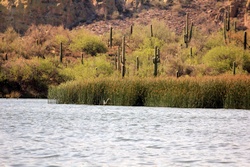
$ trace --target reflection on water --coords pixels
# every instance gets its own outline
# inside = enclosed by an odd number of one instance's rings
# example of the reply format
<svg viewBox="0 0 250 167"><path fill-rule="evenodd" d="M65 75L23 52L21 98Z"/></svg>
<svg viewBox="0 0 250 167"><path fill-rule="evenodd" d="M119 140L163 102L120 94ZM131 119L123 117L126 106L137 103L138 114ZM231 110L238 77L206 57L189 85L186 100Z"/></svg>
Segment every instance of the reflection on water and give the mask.
<svg viewBox="0 0 250 167"><path fill-rule="evenodd" d="M27 167L36 166L56 167L63 166L250 166L250 112L246 110L183 109L171 108L101 106L73 105L66 105L48 104L46 100L0 99L0 166L23 166Z"/></svg>

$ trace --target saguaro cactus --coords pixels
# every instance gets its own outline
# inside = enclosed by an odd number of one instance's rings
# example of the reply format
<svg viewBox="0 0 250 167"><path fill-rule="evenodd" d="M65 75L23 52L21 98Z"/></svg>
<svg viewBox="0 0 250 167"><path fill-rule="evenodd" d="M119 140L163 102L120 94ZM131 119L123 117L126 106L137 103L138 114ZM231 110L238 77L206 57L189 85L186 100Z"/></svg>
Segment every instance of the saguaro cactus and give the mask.
<svg viewBox="0 0 250 167"><path fill-rule="evenodd" d="M186 24L184 28L184 43L186 44L186 48L188 48L188 44L189 44L192 38L193 25L193 21L191 24L191 26L189 25L189 21L188 12L186 15ZM190 29L188 28L190 27Z"/></svg>
<svg viewBox="0 0 250 167"><path fill-rule="evenodd" d="M133 33L133 25L131 25L130 28L130 35L134 34Z"/></svg>
<svg viewBox="0 0 250 167"><path fill-rule="evenodd" d="M233 75L237 74L236 73L236 62L234 60L233 65Z"/></svg>
<svg viewBox="0 0 250 167"><path fill-rule="evenodd" d="M62 41L60 44L60 61L62 64L63 58L63 54Z"/></svg>
<svg viewBox="0 0 250 167"><path fill-rule="evenodd" d="M139 71L139 57L137 55L136 60L136 70Z"/></svg>
<svg viewBox="0 0 250 167"><path fill-rule="evenodd" d="M151 23L150 28L150 36L153 37L153 27Z"/></svg>
<svg viewBox="0 0 250 167"><path fill-rule="evenodd" d="M160 51L158 47L156 45L155 50L155 54L153 59L154 69L154 75L156 78L158 71L158 63L160 63Z"/></svg>
<svg viewBox="0 0 250 167"><path fill-rule="evenodd" d="M248 49L247 48L247 32L245 30L244 35L244 50Z"/></svg>
<svg viewBox="0 0 250 167"><path fill-rule="evenodd" d="M225 22L226 27L226 31L229 31L231 27L230 26L230 12L226 11Z"/></svg>
<svg viewBox="0 0 250 167"><path fill-rule="evenodd" d="M225 13L224 20L224 27L223 31L224 35L224 40L227 45L228 42L227 41L228 37L227 32L230 31L230 14L227 10Z"/></svg>
<svg viewBox="0 0 250 167"><path fill-rule="evenodd" d="M84 61L83 59L84 57L82 52L81 59L81 63L84 64Z"/></svg>
<svg viewBox="0 0 250 167"><path fill-rule="evenodd" d="M120 52L121 48L119 46L117 52L117 56L116 60L117 58L116 64L117 62L116 66L117 64L117 70L121 71L121 53L120 55L121 50Z"/></svg>
<svg viewBox="0 0 250 167"><path fill-rule="evenodd" d="M112 48L113 40L113 29L114 28L110 27L110 34L109 43L109 47Z"/></svg>
<svg viewBox="0 0 250 167"><path fill-rule="evenodd" d="M121 58L122 70L121 68L122 72L122 77L126 76L125 75L126 70L125 63L126 60L125 55L125 36L123 36L122 39L122 54Z"/></svg>
<svg viewBox="0 0 250 167"><path fill-rule="evenodd" d="M190 51L190 57L193 57L193 50L191 46Z"/></svg>
<svg viewBox="0 0 250 167"><path fill-rule="evenodd" d="M118 62L117 59L118 61L118 55L116 53L114 57L114 62L115 70L119 69L118 68L118 64L117 66Z"/></svg>
<svg viewBox="0 0 250 167"><path fill-rule="evenodd" d="M237 21L234 21L234 30L236 34L237 31Z"/></svg>

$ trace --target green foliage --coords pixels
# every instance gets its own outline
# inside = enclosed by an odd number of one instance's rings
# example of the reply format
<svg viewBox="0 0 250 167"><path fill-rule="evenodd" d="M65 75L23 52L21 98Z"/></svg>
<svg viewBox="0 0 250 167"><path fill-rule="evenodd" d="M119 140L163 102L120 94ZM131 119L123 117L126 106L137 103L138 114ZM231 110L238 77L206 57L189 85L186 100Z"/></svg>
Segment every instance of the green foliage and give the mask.
<svg viewBox="0 0 250 167"><path fill-rule="evenodd" d="M157 20L153 20L151 24L153 25L153 31L154 37L162 41L169 43L173 42L177 42L178 39L174 32L170 30L166 24L165 23L165 22Z"/></svg>
<svg viewBox="0 0 250 167"><path fill-rule="evenodd" d="M87 60L83 65L80 63L77 64L71 67L71 66L68 67L61 70L61 74L62 74L73 80L82 80L99 77L106 77L112 75L114 72L114 68L107 60L105 55L101 55L97 57L92 57Z"/></svg>
<svg viewBox="0 0 250 167"><path fill-rule="evenodd" d="M84 32L79 32L79 33L75 35L76 36L72 39L72 43L70 45L70 49L72 49L74 51L84 52L93 56L95 56L99 53L103 53L107 52L107 47L105 45L98 36L91 34L87 33L89 32L82 33Z"/></svg>
<svg viewBox="0 0 250 167"><path fill-rule="evenodd" d="M32 25L26 33L24 37L22 37L22 41L19 42L21 50L17 53L21 55L26 58L30 58L35 56L44 58L55 53L56 52L60 52L55 50L58 46L55 46L58 44L55 44L54 40L57 40L58 36L59 33L62 39L62 36L67 36L68 31L64 29L62 28L64 27L53 27L49 25L40 25L38 26Z"/></svg>
<svg viewBox="0 0 250 167"><path fill-rule="evenodd" d="M238 47L230 46L231 47L223 46L217 46L219 47L215 47L207 52L207 53L203 58L203 62L209 67L213 69L213 74L219 74L224 73L231 70L233 65L233 62L236 62L237 66L242 66L243 62L243 56L244 54L242 49ZM245 58L245 65L247 65L248 60L249 62L248 56L244 56Z"/></svg>
<svg viewBox="0 0 250 167"><path fill-rule="evenodd" d="M110 78L106 78L91 80L82 80L64 83L57 87L51 87L49 90L49 98L56 99L60 103L94 104L101 104L109 98L109 105L127 105L131 106L136 105L176 107L194 108L237 108L250 109L250 89L248 89L250 82L250 78L239 76L237 77L227 76L225 77L202 78L188 78L182 79L164 78L149 78L137 79L133 78L116 80Z"/></svg>
<svg viewBox="0 0 250 167"><path fill-rule="evenodd" d="M61 42L62 43L64 44L69 42L69 40L66 36L59 34L60 35L56 35L55 38L55 42L58 46Z"/></svg>
<svg viewBox="0 0 250 167"><path fill-rule="evenodd" d="M141 48L144 49L150 49L148 48L154 49L155 46L161 47L162 45L163 47L164 41L161 40L157 38L153 37L151 38L146 38L144 39L142 45L141 43Z"/></svg>
<svg viewBox="0 0 250 167"><path fill-rule="evenodd" d="M190 54L190 48L186 48L183 44L183 37L172 32L166 25L164 21L154 20L148 25L133 25L133 33L130 35L130 29L124 30L113 29L113 48L107 48L109 36L109 32L100 37L84 29L70 31L60 27L54 27L47 25L31 26L29 30L22 36L15 32L13 28L9 28L5 33L0 33L0 80L9 80L23 84L34 85L39 83L41 87L48 87L48 85L56 85L69 80L86 80L100 78L120 78L121 72L115 69L115 63L114 56L109 56L117 53L117 48L121 45L122 35L126 35L126 77L130 78L134 77L142 79L148 77L152 77L154 72L153 59L155 46L159 47L161 53L159 66L157 69L157 77L163 77L176 76L177 70L182 77L189 76L219 75L225 73L232 73L233 62L236 62L236 74L245 74L250 73L250 54L247 50L243 51L243 32L239 31L236 33L230 31L230 43L225 45L222 32L216 32L212 34L204 34L201 29L194 28L192 39L189 44L193 52L192 57ZM137 98L135 94L144 94L145 85L136 84L126 88L122 91L127 97L123 97L123 95L115 95L117 100L125 100L119 104L127 104L132 105L136 102L126 102ZM63 63L59 63L59 50L61 41L63 44L63 55L64 59ZM97 90L90 85L89 86L97 95L99 90L102 92L109 86L104 83ZM140 61L138 71L136 65L136 56ZM150 30L150 24L153 28L153 37L151 37ZM135 81L127 81L126 84L134 84ZM139 93L134 93L133 90L138 87ZM83 54L84 60L83 65L80 59ZM127 94L127 90L131 90L131 94ZM8 60L4 59L7 52ZM99 94L97 100L93 101L100 101ZM150 93L151 88L145 92ZM174 102L180 104L175 98ZM74 97L73 93L69 97ZM183 85L187 85L186 81ZM170 82L168 86L172 86ZM195 86L201 87L199 84ZM173 98L175 94L171 94ZM188 83L193 85L193 82ZM170 93L165 96L170 96ZM78 98L84 98L83 96Z"/></svg>
<svg viewBox="0 0 250 167"><path fill-rule="evenodd" d="M132 64L134 67L134 71L136 68L135 69L136 63L136 58L138 55L138 57L140 61L140 69L137 73L136 72L137 76L142 77L152 76L153 72L152 73L153 68L152 61L153 61L152 59L154 55L154 49L148 48L144 49L136 50L136 51L132 53L131 57L135 58L131 61L129 58L128 63L128 64Z"/></svg>
<svg viewBox="0 0 250 167"><path fill-rule="evenodd" d="M0 41L0 54L1 52L6 53L8 53L13 52L17 47L18 49L18 45L16 41L18 41L18 40L20 36L12 27L10 27L2 34Z"/></svg>
<svg viewBox="0 0 250 167"><path fill-rule="evenodd" d="M249 52L244 52L242 60L243 60L243 62L242 66L243 70L248 71L246 72L250 73L250 56Z"/></svg>
<svg viewBox="0 0 250 167"><path fill-rule="evenodd" d="M0 73L4 74L4 77L10 79L8 80L14 81L20 83L26 83L34 81L44 83L45 85L59 83L66 81L66 77L62 75L60 75L58 70L51 60L47 59L44 59L34 58L29 60L21 59L16 59L12 61L10 61L4 65L3 66Z"/></svg>
<svg viewBox="0 0 250 167"><path fill-rule="evenodd" d="M249 98L250 100L250 94L249 87L248 87L245 85L249 85L249 81L247 77L242 77L240 78L236 77L236 79L229 83L231 84L227 84L227 89L226 87L227 92L225 96L225 108L238 108L249 109L250 107Z"/></svg>
<svg viewBox="0 0 250 167"><path fill-rule="evenodd" d="M207 40L205 40L205 42L204 47L206 51L209 50L213 49L215 47L221 46L225 46L225 43L223 37L222 32L218 32L218 33L213 34L209 36Z"/></svg>
<svg viewBox="0 0 250 167"><path fill-rule="evenodd" d="M147 27L140 25L137 24L133 25L133 34L129 37L129 41L128 44L131 49L132 47L134 51L135 50L139 48L141 43L146 39L144 38L149 38L149 34L150 32L149 27ZM128 30L127 30L128 32L130 31ZM121 39L121 38L122 37L118 38Z"/></svg>

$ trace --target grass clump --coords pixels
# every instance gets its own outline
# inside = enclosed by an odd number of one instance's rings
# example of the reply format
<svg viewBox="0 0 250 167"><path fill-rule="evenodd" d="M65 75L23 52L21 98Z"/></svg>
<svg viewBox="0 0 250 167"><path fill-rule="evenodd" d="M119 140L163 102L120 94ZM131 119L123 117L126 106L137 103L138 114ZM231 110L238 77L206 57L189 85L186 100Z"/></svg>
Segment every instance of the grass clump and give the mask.
<svg viewBox="0 0 250 167"><path fill-rule="evenodd" d="M73 81L61 85L57 87L51 87L49 90L49 98L58 100L58 103L69 103L97 105L105 104L108 99L108 104L113 105L140 106L156 106L173 107L196 108L237 108L250 109L250 91L249 87L250 81L250 77L239 76L235 77L229 76L222 76L218 77L192 78L184 78L180 79L172 78L146 78L142 79L138 78L122 79L102 78L90 80Z"/></svg>

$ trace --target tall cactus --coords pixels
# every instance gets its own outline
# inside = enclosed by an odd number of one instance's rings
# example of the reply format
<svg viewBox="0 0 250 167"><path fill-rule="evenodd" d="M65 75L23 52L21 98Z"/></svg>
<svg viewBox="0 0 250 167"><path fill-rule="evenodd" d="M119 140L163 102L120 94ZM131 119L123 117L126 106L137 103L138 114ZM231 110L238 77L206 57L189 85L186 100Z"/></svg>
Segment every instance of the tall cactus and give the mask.
<svg viewBox="0 0 250 167"><path fill-rule="evenodd" d="M113 42L113 29L114 28L110 27L110 34L109 43L109 47L112 48Z"/></svg>
<svg viewBox="0 0 250 167"><path fill-rule="evenodd" d="M121 48L119 47L118 46L117 55L117 59L116 64L117 62L117 70L120 71L121 71L121 53L120 55L121 50L120 52Z"/></svg>
<svg viewBox="0 0 250 167"><path fill-rule="evenodd" d="M139 61L139 57L137 55L136 60L136 70L139 71L139 66L140 62Z"/></svg>
<svg viewBox="0 0 250 167"><path fill-rule="evenodd" d="M122 70L121 68L122 72L122 77L126 76L125 75L126 70L125 63L126 60L125 55L125 36L123 36L122 39L122 54L121 58Z"/></svg>
<svg viewBox="0 0 250 167"><path fill-rule="evenodd" d="M224 27L223 32L224 36L224 40L226 44L230 41L228 41L229 39L227 34L228 30L229 32L231 27L230 24L231 24L230 21L230 14L227 10L225 13L224 20Z"/></svg>
<svg viewBox="0 0 250 167"><path fill-rule="evenodd" d="M226 14L226 21L225 19L226 23L226 30L229 31L231 27L230 24L231 24L230 21L230 12L227 11Z"/></svg>
<svg viewBox="0 0 250 167"><path fill-rule="evenodd" d="M63 54L62 41L60 44L60 61L62 64L63 58Z"/></svg>
<svg viewBox="0 0 250 167"><path fill-rule="evenodd" d="M190 26L189 23L189 16L187 12L186 17L186 24L184 28L184 43L186 44L186 48L188 48L188 46L192 38L192 35L193 31L192 33L193 29L193 23L192 21Z"/></svg>
<svg viewBox="0 0 250 167"><path fill-rule="evenodd" d="M236 62L234 60L233 65L233 75L237 74L236 73Z"/></svg>
<svg viewBox="0 0 250 167"><path fill-rule="evenodd" d="M153 59L154 69L154 75L156 78L158 71L158 63L160 63L160 51L158 47L156 45L154 53L155 54Z"/></svg>
<svg viewBox="0 0 250 167"><path fill-rule="evenodd" d="M190 51L190 57L193 57L193 50L191 46Z"/></svg>
<svg viewBox="0 0 250 167"><path fill-rule="evenodd" d="M226 26L226 22L224 21L223 35L225 43L227 44L227 35Z"/></svg>
<svg viewBox="0 0 250 167"><path fill-rule="evenodd" d="M150 36L153 37L153 27L151 23L150 28Z"/></svg>
<svg viewBox="0 0 250 167"><path fill-rule="evenodd" d="M81 59L81 63L83 66L84 62L84 57L82 52Z"/></svg>
<svg viewBox="0 0 250 167"><path fill-rule="evenodd" d="M237 31L237 21L234 21L234 30L236 34Z"/></svg>
<svg viewBox="0 0 250 167"><path fill-rule="evenodd" d="M118 55L117 54L113 55L116 56L114 58L114 62L115 70L119 69L118 68L118 64L117 66L118 62L117 59L118 61Z"/></svg>
<svg viewBox="0 0 250 167"><path fill-rule="evenodd" d="M244 35L244 50L248 49L247 48L247 32L245 30Z"/></svg>

